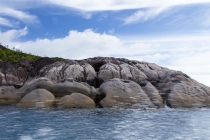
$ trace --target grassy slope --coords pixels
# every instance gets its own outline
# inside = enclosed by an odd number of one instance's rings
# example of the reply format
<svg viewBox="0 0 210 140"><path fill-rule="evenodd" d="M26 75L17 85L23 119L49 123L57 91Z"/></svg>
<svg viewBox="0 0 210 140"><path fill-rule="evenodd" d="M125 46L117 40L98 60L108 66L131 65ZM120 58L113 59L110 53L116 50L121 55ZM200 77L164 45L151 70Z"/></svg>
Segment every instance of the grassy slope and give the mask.
<svg viewBox="0 0 210 140"><path fill-rule="evenodd" d="M12 50L4 46L0 45L0 60L5 61L15 62L19 62L21 59L25 58L33 60L37 60L41 58L41 56L33 55L29 53L24 53L21 51L17 49L14 49ZM54 59L56 61L63 61L66 59L55 57L51 59Z"/></svg>

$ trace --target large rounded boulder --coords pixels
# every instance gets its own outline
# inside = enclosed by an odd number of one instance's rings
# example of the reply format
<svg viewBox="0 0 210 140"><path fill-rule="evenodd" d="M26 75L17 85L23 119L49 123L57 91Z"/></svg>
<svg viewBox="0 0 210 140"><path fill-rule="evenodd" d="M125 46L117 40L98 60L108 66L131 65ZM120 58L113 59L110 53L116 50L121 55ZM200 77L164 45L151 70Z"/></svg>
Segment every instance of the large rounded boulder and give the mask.
<svg viewBox="0 0 210 140"><path fill-rule="evenodd" d="M164 102L159 92L150 82L146 81L147 82L143 85L141 85L141 87L145 93L149 98L152 103L158 108L162 108L163 106L163 102Z"/></svg>
<svg viewBox="0 0 210 140"><path fill-rule="evenodd" d="M61 98L58 104L59 107L66 108L95 108L95 106L96 106L94 101L90 98L89 97L79 93L72 93L71 95L67 95Z"/></svg>
<svg viewBox="0 0 210 140"><path fill-rule="evenodd" d="M110 80L109 80L101 85L99 89L99 91L105 98L100 101L100 105L101 107L110 108L110 107L115 108L138 108L142 109L151 108L157 108L151 101L142 89L138 84L132 81L127 80L123 80L115 78Z"/></svg>
<svg viewBox="0 0 210 140"><path fill-rule="evenodd" d="M59 82L54 85L54 90L53 94L57 97L62 97L66 95L70 95L75 92L78 93L80 93L89 97L94 100L95 100L96 96L97 96L97 92L95 88L94 87L89 85L89 84L81 82L83 83L81 83L77 82L72 79L63 79L63 80Z"/></svg>
<svg viewBox="0 0 210 140"><path fill-rule="evenodd" d="M54 89L54 83L49 79L44 77L40 77L42 78L34 79L31 81L27 83L17 91L22 94L22 97L34 90L37 89L44 89L48 90L48 91L53 93Z"/></svg>
<svg viewBox="0 0 210 140"><path fill-rule="evenodd" d="M50 107L54 105L55 99L54 95L48 91L44 89L37 89L33 91L24 96L18 103L17 105L18 107L35 108L43 108Z"/></svg>
<svg viewBox="0 0 210 140"><path fill-rule="evenodd" d="M108 63L100 67L99 73L98 74L98 78L103 81L107 81L107 80L115 78L119 78L121 77L120 72L120 67L118 65L110 63Z"/></svg>

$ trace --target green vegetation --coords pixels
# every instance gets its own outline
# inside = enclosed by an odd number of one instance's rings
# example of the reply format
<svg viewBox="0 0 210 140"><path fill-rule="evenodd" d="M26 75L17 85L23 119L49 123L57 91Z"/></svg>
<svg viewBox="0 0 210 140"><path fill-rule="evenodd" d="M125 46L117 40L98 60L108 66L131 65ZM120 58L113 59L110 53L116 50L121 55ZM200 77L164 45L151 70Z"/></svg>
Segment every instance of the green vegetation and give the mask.
<svg viewBox="0 0 210 140"><path fill-rule="evenodd" d="M11 51L8 47L9 46L2 46L1 44L0 51L0 60L5 61L18 62L22 59L25 58L33 60L36 60L42 57L39 56L33 55L29 53L30 54L25 53L24 54L21 50L13 48Z"/></svg>
<svg viewBox="0 0 210 140"><path fill-rule="evenodd" d="M4 46L0 44L0 62L1 60L3 61L18 62L22 59L24 58L33 60L37 60L41 58L41 56L31 55L33 54L27 53L23 53L21 50L14 48L12 50L7 47L9 46ZM55 57L51 59L54 59L52 60L59 61L65 61L65 59L56 57Z"/></svg>
<svg viewBox="0 0 210 140"><path fill-rule="evenodd" d="M52 59L56 61L65 61L67 60L59 57L53 57Z"/></svg>

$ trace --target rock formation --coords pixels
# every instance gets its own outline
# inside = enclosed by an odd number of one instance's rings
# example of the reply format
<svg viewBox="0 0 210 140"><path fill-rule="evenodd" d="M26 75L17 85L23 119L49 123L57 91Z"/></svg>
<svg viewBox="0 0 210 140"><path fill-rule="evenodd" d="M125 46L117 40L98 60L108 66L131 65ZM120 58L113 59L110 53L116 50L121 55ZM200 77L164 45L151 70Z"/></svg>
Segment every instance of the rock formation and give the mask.
<svg viewBox="0 0 210 140"><path fill-rule="evenodd" d="M44 89L38 89L34 90L26 95L19 101L17 105L18 107L35 108L42 108L49 107L53 106L55 101L55 96L54 98L53 94L48 91Z"/></svg>
<svg viewBox="0 0 210 140"><path fill-rule="evenodd" d="M21 98L21 94L19 93L17 93L17 89L16 89L12 86L0 86L0 102L1 106L3 104L14 104L18 102Z"/></svg>
<svg viewBox="0 0 210 140"><path fill-rule="evenodd" d="M70 95L75 92L89 97L94 100L97 106L106 107L140 108L159 108L163 107L163 103L173 108L190 107L210 107L210 88L194 80L185 74L179 71L176 71L165 68L152 63L129 60L123 58L101 57L92 58L81 60L68 60L64 62L56 62L48 58L43 58L34 62L25 60L17 63L5 62L0 61L0 86L13 86L20 89L15 89L17 94L23 97L34 90L41 88L51 92L56 97L60 98L66 95ZM7 96L2 96L1 100Z"/></svg>
<svg viewBox="0 0 210 140"><path fill-rule="evenodd" d="M119 108L117 107L128 108L140 108L144 109L149 108L153 108L162 107L163 105L161 97L160 99L159 97L160 101L155 101L159 103L157 106L153 104L149 97L147 95L138 84L132 81L125 80L121 80L116 78L114 79L109 80L101 85L99 89L100 93L106 97L100 101L100 105L103 107L107 108L108 107L114 107ZM154 93L151 89L151 93L149 94L157 94L159 93Z"/></svg>
<svg viewBox="0 0 210 140"><path fill-rule="evenodd" d="M59 107L66 108L95 108L95 106L96 106L94 101L90 98L89 97L79 93L72 93L71 95L67 95L61 98L58 104Z"/></svg>

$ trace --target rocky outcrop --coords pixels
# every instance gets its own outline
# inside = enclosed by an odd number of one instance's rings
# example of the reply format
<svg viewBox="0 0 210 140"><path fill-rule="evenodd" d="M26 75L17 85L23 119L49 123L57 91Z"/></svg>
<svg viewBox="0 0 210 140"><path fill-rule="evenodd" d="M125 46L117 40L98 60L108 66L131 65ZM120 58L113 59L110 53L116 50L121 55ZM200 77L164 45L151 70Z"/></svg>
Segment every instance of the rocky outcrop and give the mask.
<svg viewBox="0 0 210 140"><path fill-rule="evenodd" d="M54 82L58 82L63 79L71 78L75 80L75 81L82 82L94 82L94 81L96 77L96 73L92 66L86 63L84 65L80 65L75 61L69 61L65 62L56 62L50 65L48 65L41 69L35 78L44 77L48 78Z"/></svg>
<svg viewBox="0 0 210 140"><path fill-rule="evenodd" d="M28 74L28 79L26 80L30 80L35 77L36 77L39 71L44 67L51 64L55 63L55 60L52 59L47 57L44 57L36 61L35 62L33 66L33 67Z"/></svg>
<svg viewBox="0 0 210 140"><path fill-rule="evenodd" d="M38 89L34 90L26 95L19 101L17 105L18 107L33 108L41 108L52 107L54 105L55 99L54 95L48 91L44 89Z"/></svg>
<svg viewBox="0 0 210 140"><path fill-rule="evenodd" d="M177 73L170 76L170 80L167 81L169 82L164 83L164 85L162 89L164 89L165 92L164 93L166 97L166 102L169 107L176 108L181 108L204 107L210 107L210 92L209 87L206 86L201 84L190 78L188 76L181 73Z"/></svg>
<svg viewBox="0 0 210 140"><path fill-rule="evenodd" d="M98 74L98 78L103 81L109 80L110 79L117 78L127 80L131 80L137 82L139 82L147 79L147 76L141 71L137 68L137 67L126 64L122 64L118 65L110 63L108 63L100 67L100 69Z"/></svg>
<svg viewBox="0 0 210 140"><path fill-rule="evenodd" d="M49 64L51 64L55 62L55 61L49 58L42 58L36 61L35 61L27 59L23 59L18 62L12 62L4 61L0 61L0 85L13 86L17 87L18 88L22 87L25 83L26 81L30 81L31 80L36 76L38 71L43 67Z"/></svg>
<svg viewBox="0 0 210 140"><path fill-rule="evenodd" d="M12 62L6 62L0 61L0 85L10 86L14 86L21 87L24 83L26 80L27 75L27 71L28 69L24 67L21 67L20 64Z"/></svg>
<svg viewBox="0 0 210 140"><path fill-rule="evenodd" d="M89 97L94 100L96 100L97 96L97 92L95 88L91 86L86 83L81 83L77 82L72 79L64 79L57 83L53 83L50 79L42 77L42 78L35 79L32 81L28 83L17 91L20 92L22 96L22 97L26 95L32 91L36 89L45 89L50 92L56 97L62 97L66 95L70 95L75 92L83 94Z"/></svg>
<svg viewBox="0 0 210 140"><path fill-rule="evenodd" d="M16 104L21 98L21 94L17 92L17 88L16 90L13 86L1 86L0 89L0 104Z"/></svg>
<svg viewBox="0 0 210 140"><path fill-rule="evenodd" d="M49 58L43 58L34 62L30 62L26 60L16 63L6 62L0 61L0 86L14 86L17 88L21 87L17 92L21 93L23 96L36 89L41 88L45 89L53 94L57 97L62 97L66 95L70 95L75 92L80 93L89 97L94 100L97 105L100 103L102 107L109 107L120 106L128 107L139 106L139 108L150 107L155 108L159 108L163 107L163 103L173 108L186 107L210 107L210 88L197 82L185 74L179 71L176 71L165 68L152 63L143 62L125 59L124 58L102 57L95 57L82 60L68 60L64 62L56 62ZM136 102L135 97L138 93L142 96ZM100 92L97 92L97 87ZM121 98L114 98L119 96ZM113 78L119 78L117 80ZM117 85L113 85L114 82ZM125 98L129 98L126 101ZM128 105L125 105L127 101ZM134 100L132 99L134 95Z"/></svg>
<svg viewBox="0 0 210 140"><path fill-rule="evenodd" d="M58 104L59 107L66 108L95 108L95 106L96 106L94 101L90 98L89 97L79 93L72 93L71 95L67 95L61 98Z"/></svg>
<svg viewBox="0 0 210 140"><path fill-rule="evenodd" d="M89 97L94 100L96 99L97 93L96 89L95 88L91 86L86 83L81 83L77 82L72 79L64 79L64 80L55 84L54 85L54 90L53 94L57 97L62 97L66 95L70 95L75 92L78 93L80 93Z"/></svg>

